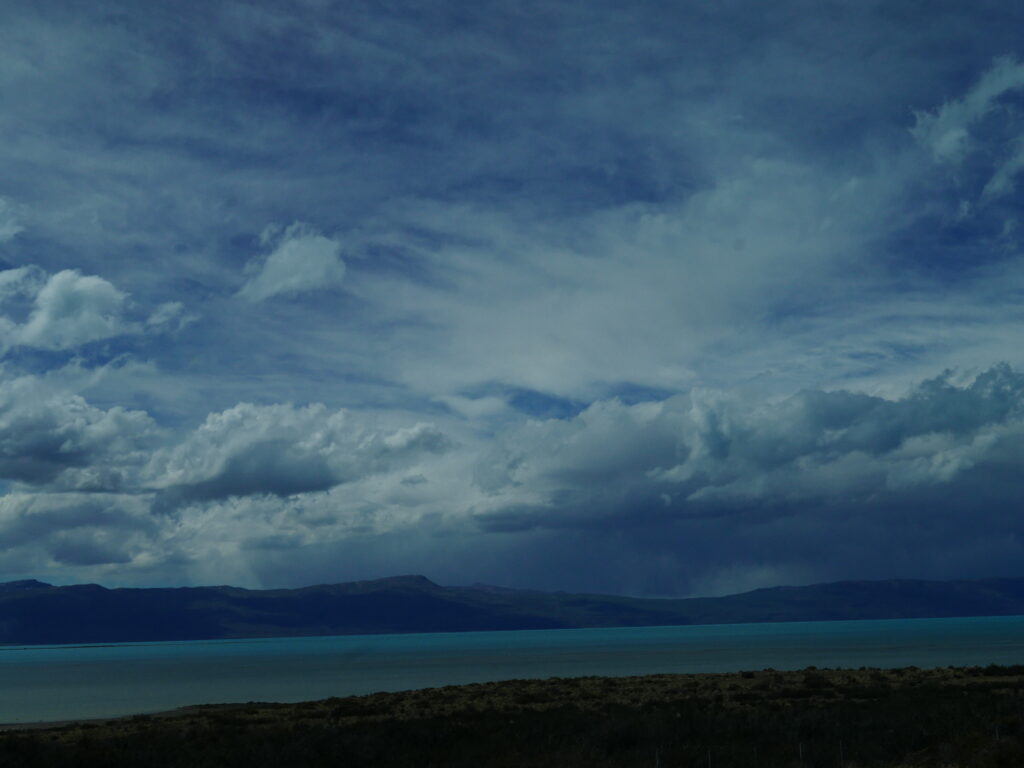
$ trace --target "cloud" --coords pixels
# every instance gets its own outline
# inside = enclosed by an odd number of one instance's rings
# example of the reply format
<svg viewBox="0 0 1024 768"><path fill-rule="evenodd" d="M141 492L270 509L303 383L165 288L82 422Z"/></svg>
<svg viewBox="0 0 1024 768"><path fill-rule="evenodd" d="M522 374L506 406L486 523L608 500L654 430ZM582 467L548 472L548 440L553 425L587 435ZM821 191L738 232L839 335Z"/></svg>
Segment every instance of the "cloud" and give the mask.
<svg viewBox="0 0 1024 768"><path fill-rule="evenodd" d="M19 563L37 573L44 574L70 567L98 578L128 564L145 565L152 557L158 532L142 500L117 495L95 494L30 494L13 493L0 496L0 572L9 572L10 564Z"/></svg>
<svg viewBox="0 0 1024 768"><path fill-rule="evenodd" d="M281 497L328 490L336 485L401 467L418 455L444 453L452 444L434 425L423 423L387 432L361 424L344 411L331 411L321 404L298 407L288 404L261 406L243 402L226 411L209 415L203 424L178 445L155 453L148 470L151 486L164 490L168 500L210 500L238 496L271 495Z"/></svg>
<svg viewBox="0 0 1024 768"><path fill-rule="evenodd" d="M7 346L19 345L50 350L67 350L91 342L137 332L139 328L125 317L127 295L108 281L97 276L84 276L77 270L64 270L49 276L36 266L27 266L0 272L0 300L8 310L21 311L28 315L22 324L7 317L1 318Z"/></svg>
<svg viewBox="0 0 1024 768"><path fill-rule="evenodd" d="M982 199L986 201L1012 194L1015 188L1015 178L1024 168L1024 140L1018 140L1016 150L1000 165L996 168L995 172L986 184L982 193Z"/></svg>
<svg viewBox="0 0 1024 768"><path fill-rule="evenodd" d="M20 225L15 215L12 204L4 198L0 197L0 243L11 240L16 236L25 229Z"/></svg>
<svg viewBox="0 0 1024 768"><path fill-rule="evenodd" d="M910 131L920 145L927 149L935 160L957 171L957 186L971 185L976 175L981 177L978 205L983 206L1013 194L1015 187L1015 178L1024 167L1024 137L1019 108L1013 99L1024 87L1024 65L1010 55L995 59L991 66L962 98L948 101L932 112L916 112L916 124ZM959 218L964 219L973 212L969 201L961 200Z"/></svg>
<svg viewBox="0 0 1024 768"><path fill-rule="evenodd" d="M53 351L71 350L89 343L128 335L151 334L170 329L179 331L197 319L196 315L186 314L183 302L166 302L158 306L144 323L134 317L138 314L127 294L102 277L91 275L83 275L77 270L63 270L50 276L38 266L32 265L0 271L0 302L7 316L0 316L0 331L8 348L20 346Z"/></svg>
<svg viewBox="0 0 1024 768"><path fill-rule="evenodd" d="M1016 509L1018 492L1014 469L1024 457L1024 375L999 365L958 386L948 374L924 382L896 400L845 391L808 390L775 402L755 402L707 392L630 406L614 401L595 404L573 419L532 422L498 437L496 450L481 457L474 480L484 493L471 511L482 530L492 535L519 536L546 531L560 539L583 538L591 547L614 539L622 549L675 563L675 574L718 591L724 582L752 585L758 574L792 573L807 581L842 578L855 571L881 576L959 572L1012 571L1024 534ZM991 562L980 555L992 537L1006 537L1007 547Z"/></svg>
<svg viewBox="0 0 1024 768"><path fill-rule="evenodd" d="M156 330L167 328L178 331L198 320L199 315L186 313L184 303L175 301L160 304L152 313L146 321L147 328Z"/></svg>
<svg viewBox="0 0 1024 768"><path fill-rule="evenodd" d="M20 328L16 337L19 343L44 349L58 350L72 348L88 342L109 338L134 331L134 327L126 322L123 315L126 295L104 279L96 276L83 276L76 270L64 270L51 276L35 298L35 306L26 324Z"/></svg>
<svg viewBox="0 0 1024 768"><path fill-rule="evenodd" d="M952 384L948 374L923 383L896 401L854 392L807 390L776 403L751 403L721 394L695 392L660 402L628 406L616 401L596 403L572 420L532 421L499 439L500 450L479 463L476 482L496 500L511 496L516 502L499 508L503 520L520 507L534 525L572 525L608 514L628 525L624 497L642 498L652 512L668 506L673 514L703 514L724 504L739 513L746 504L779 506L812 500L876 503L880 497L912 488L948 484L1024 445L1024 375L1000 365L978 376L965 388Z"/></svg>
<svg viewBox="0 0 1024 768"><path fill-rule="evenodd" d="M1000 98L1011 92L1024 88L1024 65L1017 62L1015 58L1008 56L996 60L993 65L962 98L947 102L933 112L917 112L915 125L911 131L916 140L930 150L936 159L955 164L963 161L972 148L971 128L998 107Z"/></svg>
<svg viewBox="0 0 1024 768"><path fill-rule="evenodd" d="M127 483L131 484L132 477L161 438L161 431L147 413L117 406L104 410L88 404L81 396L52 389L37 377L25 376L0 382L0 479L36 486L92 491L117 490Z"/></svg>
<svg viewBox="0 0 1024 768"><path fill-rule="evenodd" d="M1016 511L1018 465L1024 456L1024 375L1002 364L971 378L945 373L892 398L840 390L806 390L784 398L754 399L707 390L629 405L617 400L597 401L575 416L500 424L487 440L467 432L459 445L436 425L310 406L241 404L216 414L178 439L156 432L145 414L101 411L76 399L46 400L33 412L28 406L33 381L11 386L6 421L0 427L3 455L34 458L34 464L0 463L22 489L5 531L11 551L41 552L32 539L37 532L50 561L78 571L121 564L141 574L154 567L179 579L282 583L285 564L292 563L288 583L358 576L361 568L384 574L398 562L429 567L457 584L478 577L526 586L668 594L752 588L780 579L796 582L874 576L1010 573L1021 554L1024 531ZM120 473L121 483L84 483L104 471ZM85 506L79 518L65 498L103 500ZM97 510L134 509L129 518Z"/></svg>
<svg viewBox="0 0 1024 768"><path fill-rule="evenodd" d="M332 287L340 284L345 276L345 264L340 257L341 244L318 233L306 224L296 222L288 227L277 237L265 231L263 243L276 241L274 249L262 262L251 262L247 269L252 275L238 292L238 296L252 302L259 302L276 295L292 296L298 293Z"/></svg>
<svg viewBox="0 0 1024 768"><path fill-rule="evenodd" d="M22 296L36 296L46 283L46 273L33 265L0 271L0 301L7 301Z"/></svg>
<svg viewBox="0 0 1024 768"><path fill-rule="evenodd" d="M600 398L609 387L625 383L676 391L691 387L700 367L709 368L718 348L757 347L754 340L773 331L774 318L803 315L809 294L833 291L838 280L859 292L869 266L849 270L864 248L869 221L883 218L894 192L887 180L852 181L796 162L757 160L732 171L681 200L605 209L571 220L564 233L552 234L549 222L536 223L498 210L469 205L457 208L420 202L395 207L396 228L435 233L435 242L422 246L409 237L405 246L438 275L437 281L362 280L353 289L389 321L389 358L376 364L408 386L438 398L458 397L496 384L576 400Z"/></svg>
<svg viewBox="0 0 1024 768"><path fill-rule="evenodd" d="M126 554L125 580L324 580L430 567L453 580L669 593L830 576L961 574L1008 569L1018 553L1010 508L1019 415L971 377L1003 359L1020 369L1024 262L1021 258L1022 12L946 3L909 17L867 2L834 10L786 0L765 15L755 4L577 4L552 0L538 17L486 2L452 26L447 14L389 15L376 6L182 7L173 35L161 15L126 6L117 21L100 5L49 16L21 3L0 28L4 189L0 233L0 323L5 380L26 380L3 417L6 482L44 507L104 493L156 512L149 542L125 548L85 527L37 550L26 540L3 557L86 577ZM1015 373L987 375L1015 399ZM109 423L111 451L85 427ZM971 373L933 380L946 367ZM73 356L77 372L55 373Z"/></svg>
<svg viewBox="0 0 1024 768"><path fill-rule="evenodd" d="M478 18L456 33L434 19L396 19L367 10L349 29L330 8L182 17L197 32L187 53L167 42L157 21L137 13L124 29L91 12L65 21L18 14L7 52L20 110L5 119L34 126L3 165L60 169L62 185L22 170L17 179L27 198L45 200L32 224L51 272L62 266L69 242L85 273L98 271L150 303L234 294L251 303L206 301L204 333L194 332L179 347L154 345L146 350L174 378L185 360L203 360L221 392L218 409L254 395L239 391L231 338L277 371L288 357L295 373L271 378L272 400L286 400L306 369L328 379L383 382L414 397L458 397L486 382L586 400L607 395L626 371L636 385L681 391L697 381L718 386L766 373L742 362L797 335L807 344L778 351L778 360L826 360L829 355L800 333L806 322L841 327L851 309L885 304L906 274L888 284L891 239L919 240L902 225L936 203L907 193L933 180L914 163L907 104L934 118L942 102L971 89L965 78L991 67L993 51L1016 49L1002 26L974 12L945 8L913 30L870 5L850 12L841 35L825 35L825 16L789 6L750 35L739 9L673 9L671 25L641 9L598 8L585 35L572 4L553 3L543 55L524 53L525 20L493 6L494 26ZM827 378L901 343L876 327L857 363L774 368L792 373L793 386L844 382ZM251 255L242 233L259 231L268 221L315 221L329 237L297 224L267 240L239 285L241 266ZM139 272L144 262L167 295L153 301L105 267ZM309 289L280 316L254 322L261 300ZM974 42L935 58L912 41L947 38L951 30ZM63 40L59 60L37 63L24 40ZM970 104L1004 104L1014 95L993 77ZM344 262L344 288L363 301L341 308L316 286L338 284ZM316 46L295 49L288 37L305 28L319 29ZM970 342L923 367L963 364ZM909 373L889 354L888 377L905 382ZM703 30L684 44L666 29ZM28 136L62 135L64 143L33 143ZM327 400L331 395L302 389L302 400ZM96 102L111 106L102 122L94 115ZM255 66L257 61L280 61L272 73ZM298 254L316 241L321 256ZM867 55L882 38L885 54Z"/></svg>

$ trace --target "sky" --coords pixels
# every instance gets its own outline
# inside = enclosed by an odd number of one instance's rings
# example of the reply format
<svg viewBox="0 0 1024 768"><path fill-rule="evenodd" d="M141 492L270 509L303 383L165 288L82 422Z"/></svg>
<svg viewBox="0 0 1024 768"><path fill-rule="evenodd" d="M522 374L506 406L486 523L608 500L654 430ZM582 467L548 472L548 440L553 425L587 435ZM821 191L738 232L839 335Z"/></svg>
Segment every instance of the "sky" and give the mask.
<svg viewBox="0 0 1024 768"><path fill-rule="evenodd" d="M762 587L852 579L1024 577L1024 11L1004 2L783 0L376 2L319 0L92 2L6 0L0 43L0 579L133 586L226 584L269 589L420 573L440 583L656 596L718 595Z"/></svg>

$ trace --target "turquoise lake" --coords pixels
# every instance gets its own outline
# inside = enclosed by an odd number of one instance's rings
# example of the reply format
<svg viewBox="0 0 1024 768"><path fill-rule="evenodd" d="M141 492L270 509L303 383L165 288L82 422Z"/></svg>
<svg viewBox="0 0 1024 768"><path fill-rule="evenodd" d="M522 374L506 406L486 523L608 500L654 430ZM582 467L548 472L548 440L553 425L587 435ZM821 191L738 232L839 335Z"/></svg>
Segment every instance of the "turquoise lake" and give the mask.
<svg viewBox="0 0 1024 768"><path fill-rule="evenodd" d="M1024 616L939 619L776 623L664 627L379 635L63 646L0 647L0 724L102 717L167 710L191 704L258 701L292 701L517 678L735 671L744 669L871 666L882 667L1011 664L1024 664Z"/></svg>

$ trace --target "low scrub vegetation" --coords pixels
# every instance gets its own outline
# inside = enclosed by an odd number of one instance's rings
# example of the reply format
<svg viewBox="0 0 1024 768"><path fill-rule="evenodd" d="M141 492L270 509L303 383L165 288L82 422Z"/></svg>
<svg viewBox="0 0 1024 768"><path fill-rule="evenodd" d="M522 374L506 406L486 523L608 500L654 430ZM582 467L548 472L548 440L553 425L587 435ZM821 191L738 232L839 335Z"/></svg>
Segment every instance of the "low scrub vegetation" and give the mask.
<svg viewBox="0 0 1024 768"><path fill-rule="evenodd" d="M550 766L599 768L605 766L763 768L1019 768L1024 765L1024 666L980 668L856 670L749 671L735 674L556 679L480 684L291 704L251 704L195 707L166 714L0 732L0 766L246 766L411 766L494 767Z"/></svg>

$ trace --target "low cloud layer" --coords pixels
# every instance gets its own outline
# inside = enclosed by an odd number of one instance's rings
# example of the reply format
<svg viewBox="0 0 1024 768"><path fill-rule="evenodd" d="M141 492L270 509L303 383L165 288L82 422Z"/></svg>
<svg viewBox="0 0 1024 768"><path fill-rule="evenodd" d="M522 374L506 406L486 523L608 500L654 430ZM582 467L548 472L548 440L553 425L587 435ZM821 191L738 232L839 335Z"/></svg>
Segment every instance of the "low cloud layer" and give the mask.
<svg viewBox="0 0 1024 768"><path fill-rule="evenodd" d="M160 430L148 414L116 406L106 410L93 407L80 396L64 392L49 392L47 385L28 376L0 382L0 479L20 484L57 489L119 490L126 478L148 459L148 452L159 443Z"/></svg>
<svg viewBox="0 0 1024 768"><path fill-rule="evenodd" d="M391 469L416 458L418 453L442 454L451 443L435 426L423 423L386 434L359 424L359 419L340 411L330 412L322 403L301 408L288 405L259 406L241 403L228 411L210 415L194 433L176 447L155 454L146 472L151 484L179 499L200 500L222 499L231 496L273 495L279 497L328 490L334 486Z"/></svg>
<svg viewBox="0 0 1024 768"><path fill-rule="evenodd" d="M154 567L211 579L217 557L230 557L230 574L248 583L284 578L281 557L303 560L289 584L326 578L330 567L353 579L361 567L383 575L395 561L430 570L454 581L469 581L476 570L522 586L549 586L557 578L568 588L653 594L720 593L780 580L803 582L834 578L1011 574L1024 537L1017 510L1017 467L1024 456L1024 374L1002 364L962 383L946 372L893 399L840 390L806 390L784 398L755 401L708 390L630 405L616 399L595 402L575 416L512 423L487 440L432 424L386 425L322 406L238 404L174 439L142 412L101 411L77 397L31 399L31 380L7 384L0 472L19 487L0 535L7 538L9 564L29 556L58 565L147 573ZM600 553L601 569L582 568L576 554ZM446 561L444 551L474 549Z"/></svg>
<svg viewBox="0 0 1024 768"><path fill-rule="evenodd" d="M616 401L596 403L573 419L529 423L498 440L500 448L477 466L477 484L491 496L492 511L479 513L480 525L492 529L630 524L632 514L687 517L742 515L751 510L786 516L794 506L862 506L865 511L919 490L926 495L941 487L977 483L981 475L1017 461L1024 446L1024 376L1003 365L983 373L966 387L954 386L947 375L923 383L897 401L843 391L808 390L774 403L753 403L718 393L705 392L629 406Z"/></svg>

